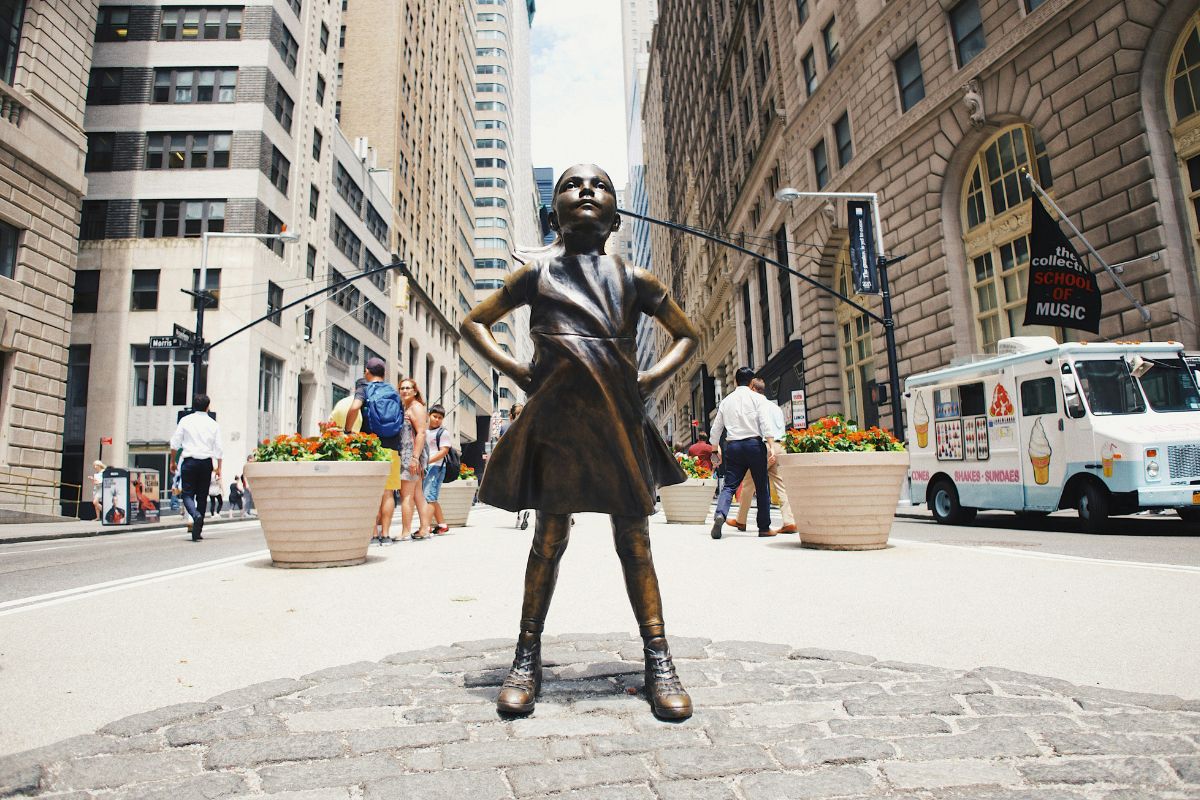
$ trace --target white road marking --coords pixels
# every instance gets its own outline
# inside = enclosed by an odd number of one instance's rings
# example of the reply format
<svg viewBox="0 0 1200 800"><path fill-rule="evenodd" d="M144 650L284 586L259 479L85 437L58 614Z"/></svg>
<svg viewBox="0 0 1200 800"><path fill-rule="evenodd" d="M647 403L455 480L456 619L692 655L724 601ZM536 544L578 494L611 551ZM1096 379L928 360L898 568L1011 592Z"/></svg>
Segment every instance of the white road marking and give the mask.
<svg viewBox="0 0 1200 800"><path fill-rule="evenodd" d="M1137 562L1043 552L1033 552L1023 549L989 546L975 546L968 544L954 544L907 539L891 536L888 541L932 547L956 548L961 550L983 552L1021 558L1075 562L1097 565L1128 567L1161 571L1200 574L1200 567L1195 566L1168 564L1152 562Z"/></svg>
<svg viewBox="0 0 1200 800"><path fill-rule="evenodd" d="M269 555L269 550L261 550L166 570L138 575L44 594L0 602L0 617L42 608L91 596L117 591L135 586L164 581L204 571L228 566Z"/></svg>

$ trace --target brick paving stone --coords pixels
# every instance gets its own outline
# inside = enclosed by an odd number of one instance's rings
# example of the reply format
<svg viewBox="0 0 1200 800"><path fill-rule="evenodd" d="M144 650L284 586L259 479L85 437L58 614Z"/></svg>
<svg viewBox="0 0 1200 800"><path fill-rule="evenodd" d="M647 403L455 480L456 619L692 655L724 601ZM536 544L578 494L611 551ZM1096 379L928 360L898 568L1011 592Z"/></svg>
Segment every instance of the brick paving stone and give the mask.
<svg viewBox="0 0 1200 800"><path fill-rule="evenodd" d="M327 788L308 790L279 792L264 796L265 800L353 800L351 788L347 787Z"/></svg>
<svg viewBox="0 0 1200 800"><path fill-rule="evenodd" d="M777 703L735 707L729 710L728 717L732 724L753 727L777 727L828 720L844 716L840 702L831 701L818 703Z"/></svg>
<svg viewBox="0 0 1200 800"><path fill-rule="evenodd" d="M857 794L871 790L875 785L875 779L869 771L855 767L832 767L801 774L783 774L775 773L761 774L742 778L739 782L740 789L747 800L776 800L783 797L792 800L805 800L809 798L824 798Z"/></svg>
<svg viewBox="0 0 1200 800"><path fill-rule="evenodd" d="M864 666L875 664L877 660L873 657L846 651L822 649L818 648L807 647L792 649L788 655L789 659L803 659L843 663Z"/></svg>
<svg viewBox="0 0 1200 800"><path fill-rule="evenodd" d="M659 800L648 785L640 784L595 787L579 790L573 790L568 793L557 793L550 795L539 795L529 800Z"/></svg>
<svg viewBox="0 0 1200 800"><path fill-rule="evenodd" d="M844 667L815 673L822 683L864 683L868 682L885 683L898 680L904 677L903 673L858 667L854 668Z"/></svg>
<svg viewBox="0 0 1200 800"><path fill-rule="evenodd" d="M325 733L236 740L219 742L209 747L205 762L209 769L216 769L253 766L262 763L330 758L342 755L341 737L331 733Z"/></svg>
<svg viewBox="0 0 1200 800"><path fill-rule="evenodd" d="M323 760L274 765L258 768L257 775L265 792L291 791L320 788L349 786L380 779L399 776L405 772L405 765L401 760L380 754L359 757Z"/></svg>
<svg viewBox="0 0 1200 800"><path fill-rule="evenodd" d="M993 690L990 684L980 678L959 678L957 679L938 679L919 681L907 681L889 684L888 689L892 694L900 695L913 694L944 694L949 695L992 694Z"/></svg>
<svg viewBox="0 0 1200 800"><path fill-rule="evenodd" d="M512 735L521 738L566 737L608 735L627 733L632 733L633 729L628 721L622 719L593 715L575 717L563 716L546 719L535 717L514 721L512 725Z"/></svg>
<svg viewBox="0 0 1200 800"><path fill-rule="evenodd" d="M399 711L391 707L366 707L334 710L308 711L286 715L284 719L287 729L294 733L371 729L394 727L400 720Z"/></svg>
<svg viewBox="0 0 1200 800"><path fill-rule="evenodd" d="M400 756L407 770L411 772L420 772L439 771L444 768L444 764L441 750L434 748L424 748L420 749L401 751Z"/></svg>
<svg viewBox="0 0 1200 800"><path fill-rule="evenodd" d="M378 666L375 662L367 661L361 661L348 664L335 666L315 671L301 676L300 680L309 683L324 683L359 677L372 671Z"/></svg>
<svg viewBox="0 0 1200 800"><path fill-rule="evenodd" d="M1049 745L1060 755L1172 755L1197 753L1196 743L1181 736L1153 735L1079 733L1051 733L1044 736Z"/></svg>
<svg viewBox="0 0 1200 800"><path fill-rule="evenodd" d="M831 700L840 702L852 699L862 699L887 693L881 685L870 683L860 683L858 684L836 684L794 687L788 695L789 699L802 702L814 702Z"/></svg>
<svg viewBox="0 0 1200 800"><path fill-rule="evenodd" d="M708 651L714 658L724 658L744 662L762 662L775 661L787 658L793 648L785 645L745 641L717 641L708 646Z"/></svg>
<svg viewBox="0 0 1200 800"><path fill-rule="evenodd" d="M912 737L893 740L901 758L908 760L924 760L958 758L989 758L1038 756L1042 752L1035 742L1023 732L1012 730L999 732L980 731L949 735L939 735L923 737Z"/></svg>
<svg viewBox="0 0 1200 800"><path fill-rule="evenodd" d="M207 773L179 781L169 781L125 787L111 795L105 795L106 800L214 800L227 797L243 796L249 793L249 788L243 776L227 773Z"/></svg>
<svg viewBox="0 0 1200 800"><path fill-rule="evenodd" d="M164 733L167 742L175 747L248 737L262 737L286 732L281 718L271 716L251 716L239 715L221 717L202 721L178 724L166 729Z"/></svg>
<svg viewBox="0 0 1200 800"><path fill-rule="evenodd" d="M949 723L941 718L929 716L899 717L832 719L828 722L829 729L836 735L850 735L866 737L903 737L945 733L950 733L952 729Z"/></svg>
<svg viewBox="0 0 1200 800"><path fill-rule="evenodd" d="M1065 713L1077 710L1070 702L1056 699L1020 697L1005 697L990 695L967 695L965 700L972 710L981 715L1024 715Z"/></svg>
<svg viewBox="0 0 1200 800"><path fill-rule="evenodd" d="M1017 784L1021 777L1012 765L981 759L952 759L948 760L912 762L896 762L884 764L881 768L886 777L896 788L905 789L933 788L978 785L1008 785Z"/></svg>
<svg viewBox="0 0 1200 800"><path fill-rule="evenodd" d="M516 638L498 638L475 640L451 643L450 647L472 654L486 654L498 652L507 652L510 656L515 647Z"/></svg>
<svg viewBox="0 0 1200 800"><path fill-rule="evenodd" d="M1171 774L1157 761L1147 758L1061 758L1036 762L1027 762L1019 765L1020 772L1033 783L1055 783L1078 784L1099 783L1132 784L1146 786L1171 782Z"/></svg>
<svg viewBox="0 0 1200 800"><path fill-rule="evenodd" d="M451 646L438 646L421 650L392 654L382 659L382 663L400 665L421 662L435 663L443 661L462 659L468 655L468 651L462 648ZM510 648L515 648L515 640L511 640Z"/></svg>
<svg viewBox="0 0 1200 800"><path fill-rule="evenodd" d="M993 787L973 787L969 789L952 789L935 791L931 795L938 800L1085 800L1085 795L1076 790L1051 787L1044 787L1012 789ZM1146 795L1140 795L1138 800L1146 800Z"/></svg>
<svg viewBox="0 0 1200 800"><path fill-rule="evenodd" d="M726 724L716 724L707 727L707 735L716 745L747 744L774 744L779 742L808 740L824 738L827 734L819 724L804 724L782 727L736 727Z"/></svg>
<svg viewBox="0 0 1200 800"><path fill-rule="evenodd" d="M1068 733L1080 731L1083 727L1077 719L1063 715L1053 714L1049 715L976 717L956 717L953 724L960 730L967 731L985 730L989 731L1020 730L1040 735L1055 733Z"/></svg>
<svg viewBox="0 0 1200 800"><path fill-rule="evenodd" d="M389 779L367 781L363 800L395 800L399 798L418 798L426 800L505 800L510 796L507 785L499 773L489 770L449 770L439 773L397 776Z"/></svg>
<svg viewBox="0 0 1200 800"><path fill-rule="evenodd" d="M59 790L116 788L125 784L188 776L200 773L200 750L177 750L158 753L95 756L66 762L52 778L52 787Z"/></svg>
<svg viewBox="0 0 1200 800"><path fill-rule="evenodd" d="M653 787L655 792L660 800L737 800L733 787L724 781L714 780L697 781L693 780L681 780L677 781L661 781L654 783Z"/></svg>
<svg viewBox="0 0 1200 800"><path fill-rule="evenodd" d="M721 706L775 701L782 699L787 695L782 688L769 685L732 684L714 687L696 687L688 689L694 705Z"/></svg>
<svg viewBox="0 0 1200 800"><path fill-rule="evenodd" d="M1112 732L1136 732L1189 733L1200 731L1200 714L1172 712L1158 713L1130 712L1122 712L1102 715L1081 715L1077 718L1087 727Z"/></svg>
<svg viewBox="0 0 1200 800"><path fill-rule="evenodd" d="M949 695L907 695L903 696L875 695L864 699L848 700L844 703L846 711L853 716L910 716L923 714L938 715L960 715L966 713L959 700Z"/></svg>
<svg viewBox="0 0 1200 800"><path fill-rule="evenodd" d="M14 795L31 794L39 788L43 770L39 764L31 763L6 765L0 762L0 797L6 797Z"/></svg>
<svg viewBox="0 0 1200 800"><path fill-rule="evenodd" d="M216 695L207 701L227 708L235 708L278 697L293 694L308 687L308 682L289 678L282 678L256 684Z"/></svg>
<svg viewBox="0 0 1200 800"><path fill-rule="evenodd" d="M171 724L195 717L204 713L218 710L220 706L214 703L182 703L139 714L132 715L111 723L99 729L98 733L126 736L150 732Z"/></svg>
<svg viewBox="0 0 1200 800"><path fill-rule="evenodd" d="M627 783L650 780L651 776L645 764L637 757L625 755L616 755L598 758L548 764L520 766L507 770L509 781L518 797L525 797L556 792L565 792L597 785Z"/></svg>
<svg viewBox="0 0 1200 800"><path fill-rule="evenodd" d="M418 725L374 729L349 732L346 737L351 753L360 754L383 750L405 748L416 748L464 740L468 738L467 728L458 722L446 724Z"/></svg>
<svg viewBox="0 0 1200 800"><path fill-rule="evenodd" d="M834 737L803 742L785 742L772 747L771 752L785 769L802 769L819 765L849 764L857 762L883 760L896 755L896 747L892 744L875 739L856 737Z"/></svg>
<svg viewBox="0 0 1200 800"><path fill-rule="evenodd" d="M445 745L442 749L442 759L446 768L463 768L500 767L527 764L544 763L549 757L549 749L545 740L536 739L524 741L511 741L507 740L478 742L458 742Z"/></svg>
<svg viewBox="0 0 1200 800"><path fill-rule="evenodd" d="M544 680L573 680L599 678L622 675L636 675L644 672L644 663L640 662L616 661L608 661L595 663L576 663L544 670Z"/></svg>
<svg viewBox="0 0 1200 800"><path fill-rule="evenodd" d="M591 737L588 741L589 749L596 755L607 755L623 753L634 753L649 752L660 749L676 747L691 747L708 744L698 731L675 728L667 728L651 733Z"/></svg>
<svg viewBox="0 0 1200 800"><path fill-rule="evenodd" d="M656 755L662 774L668 778L707 778L728 775L741 772L751 772L770 769L774 766L766 749L756 745L737 745L718 748L705 748L699 747L662 750Z"/></svg>
<svg viewBox="0 0 1200 800"><path fill-rule="evenodd" d="M365 692L368 687L366 675L359 676L321 682L306 686L292 696L298 698L317 698L348 694L355 694Z"/></svg>
<svg viewBox="0 0 1200 800"><path fill-rule="evenodd" d="M1200 756L1186 756L1167 759L1170 765L1184 783L1193 784L1200 784Z"/></svg>
<svg viewBox="0 0 1200 800"><path fill-rule="evenodd" d="M557 759L569 759L580 758L585 755L585 747L583 739L549 739L548 744L552 758Z"/></svg>

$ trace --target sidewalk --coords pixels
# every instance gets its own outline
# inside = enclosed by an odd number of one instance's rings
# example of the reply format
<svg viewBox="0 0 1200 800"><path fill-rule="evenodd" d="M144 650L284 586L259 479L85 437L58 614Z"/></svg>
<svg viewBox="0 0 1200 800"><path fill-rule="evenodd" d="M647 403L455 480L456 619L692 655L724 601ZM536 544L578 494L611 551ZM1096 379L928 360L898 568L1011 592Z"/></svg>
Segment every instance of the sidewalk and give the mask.
<svg viewBox="0 0 1200 800"><path fill-rule="evenodd" d="M0 524L0 544L43 541L73 538L82 538L178 528L185 527L184 518L175 513L168 511L164 518L157 522L112 526L106 526L95 520L88 521L65 518L61 521L32 523L12 523ZM249 518L220 516L216 518L208 517L205 521L205 528L230 522L239 522Z"/></svg>
<svg viewBox="0 0 1200 800"><path fill-rule="evenodd" d="M1114 800L1200 796L1200 702L1197 662L1200 571L896 541L886 550L850 554L805 550L789 535L767 540L734 532L715 542L704 527L651 522L670 641L698 712L686 724L660 724L640 696L640 654L606 518L578 514L547 626L545 691L532 718L508 722L494 716L494 696L509 661L520 610L520 584L530 533L514 530L508 512L476 507L470 527L430 541L374 548L364 566L325 570L277 570L261 554L0 612L1 753L46 746L0 760L0 794L112 798L276 796L278 800L377 798L638 798L642 800L701 798L903 797L924 800Z"/></svg>

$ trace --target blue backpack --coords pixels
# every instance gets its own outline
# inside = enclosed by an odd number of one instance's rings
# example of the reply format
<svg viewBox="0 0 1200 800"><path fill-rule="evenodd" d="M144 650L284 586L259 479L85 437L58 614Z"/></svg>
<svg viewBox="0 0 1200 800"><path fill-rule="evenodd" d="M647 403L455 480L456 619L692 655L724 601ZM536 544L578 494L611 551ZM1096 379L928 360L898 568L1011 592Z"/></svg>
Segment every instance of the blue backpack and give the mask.
<svg viewBox="0 0 1200 800"><path fill-rule="evenodd" d="M366 401L364 405L365 418L370 431L380 437L392 437L399 434L403 425L404 413L402 403L396 388L386 381L372 381L365 386Z"/></svg>

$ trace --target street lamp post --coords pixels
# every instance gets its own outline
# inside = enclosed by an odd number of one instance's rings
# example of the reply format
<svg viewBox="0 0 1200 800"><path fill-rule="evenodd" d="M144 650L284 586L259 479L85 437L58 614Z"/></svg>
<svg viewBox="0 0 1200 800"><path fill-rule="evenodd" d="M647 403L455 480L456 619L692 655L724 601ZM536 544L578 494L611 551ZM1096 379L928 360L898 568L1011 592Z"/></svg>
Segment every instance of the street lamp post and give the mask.
<svg viewBox="0 0 1200 800"><path fill-rule="evenodd" d="M190 343L193 375L192 380L193 397L206 391L206 380L202 376L202 367L205 354L210 347L204 342L204 312L210 301L210 295L207 289L207 265L210 238L251 238L263 240L277 240L287 243L296 243L299 239L299 235L286 233L286 226L283 232L275 234L267 234L232 232L202 232L201 237L202 242L198 284L196 291L182 290L196 299L196 313L195 330Z"/></svg>

